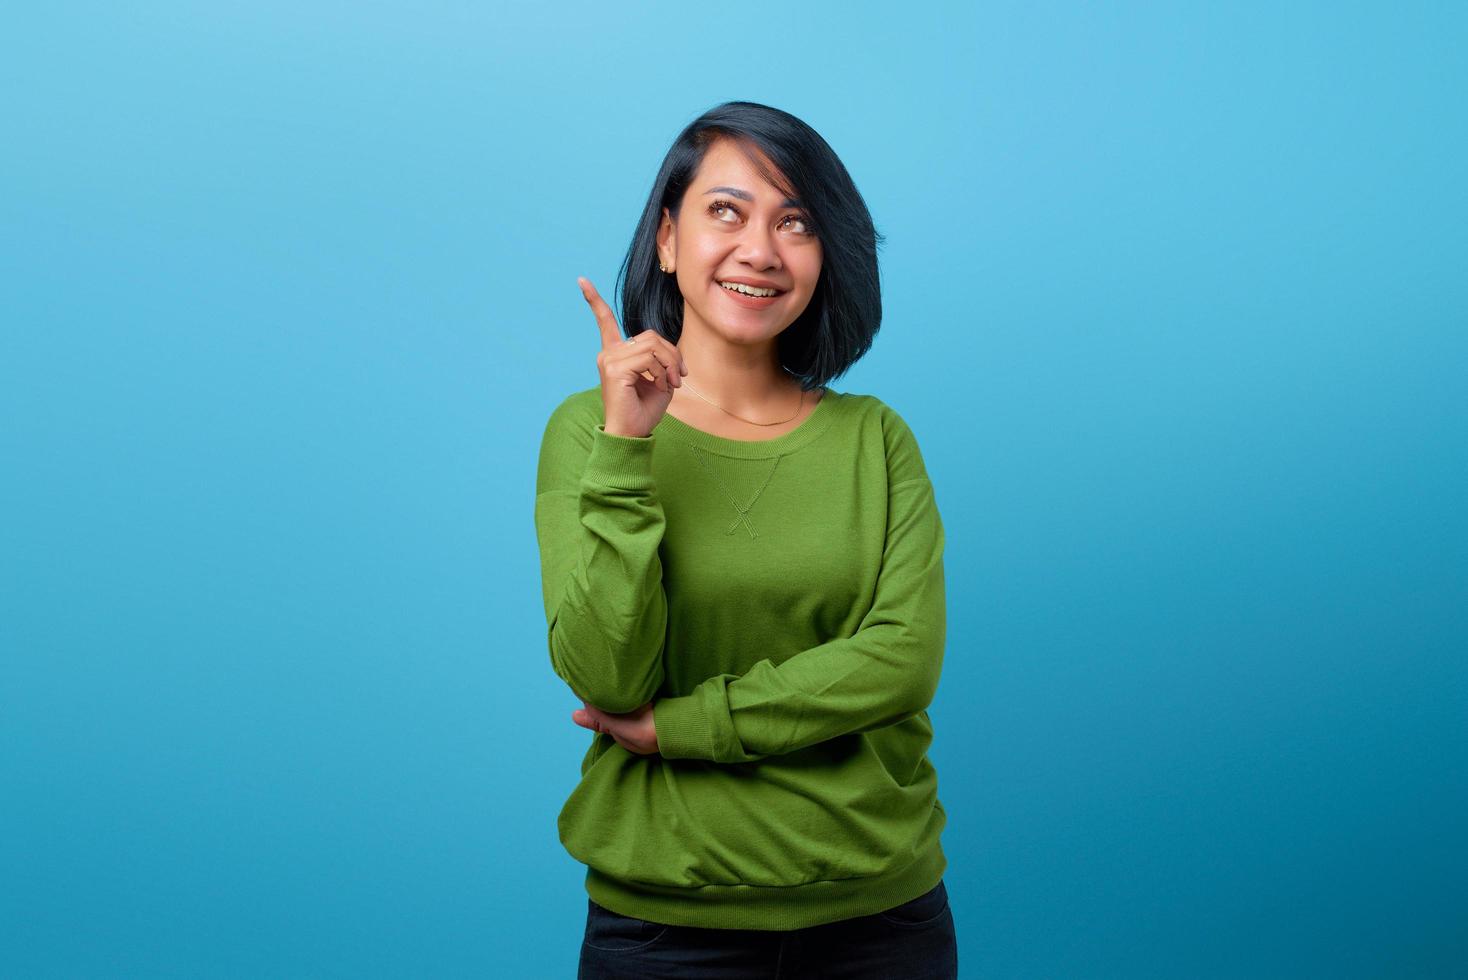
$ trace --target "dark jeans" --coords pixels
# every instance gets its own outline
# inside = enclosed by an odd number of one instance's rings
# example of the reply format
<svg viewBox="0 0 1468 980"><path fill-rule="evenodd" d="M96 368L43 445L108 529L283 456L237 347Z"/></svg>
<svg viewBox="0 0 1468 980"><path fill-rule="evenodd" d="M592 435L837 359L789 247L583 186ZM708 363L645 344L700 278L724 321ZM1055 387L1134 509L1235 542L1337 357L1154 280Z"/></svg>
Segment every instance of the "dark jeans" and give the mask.
<svg viewBox="0 0 1468 980"><path fill-rule="evenodd" d="M957 977L957 948L954 922L943 881L915 899L882 912L792 931L721 929L668 925L620 915L588 899L588 915L577 980L890 980L950 980Z"/></svg>

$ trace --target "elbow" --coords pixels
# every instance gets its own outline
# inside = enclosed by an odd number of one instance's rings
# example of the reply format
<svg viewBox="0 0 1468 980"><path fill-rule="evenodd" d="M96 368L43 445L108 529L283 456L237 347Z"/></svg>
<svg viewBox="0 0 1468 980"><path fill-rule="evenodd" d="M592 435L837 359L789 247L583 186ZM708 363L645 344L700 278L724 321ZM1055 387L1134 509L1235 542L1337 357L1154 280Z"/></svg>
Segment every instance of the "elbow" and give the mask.
<svg viewBox="0 0 1468 980"><path fill-rule="evenodd" d="M608 714L624 714L633 712L654 700L656 692L645 696L639 695L632 698L621 697L614 692L608 691L599 697L583 697L584 701Z"/></svg>
<svg viewBox="0 0 1468 980"><path fill-rule="evenodd" d="M911 669L906 677L907 683L902 685L907 699L905 716L916 714L927 709L935 699L940 680L945 644L944 631L940 629L932 633L915 639L912 650Z"/></svg>
<svg viewBox="0 0 1468 980"><path fill-rule="evenodd" d="M611 714L629 713L653 700L663 685L664 677L662 650L658 649L655 656L648 661L640 662L634 659L610 656L586 657L579 651L570 649L553 628L548 637L552 666L557 674L583 702Z"/></svg>
<svg viewBox="0 0 1468 980"><path fill-rule="evenodd" d="M920 672L917 681L911 686L908 715L915 715L927 709L932 703L936 696L938 686L936 672Z"/></svg>
<svg viewBox="0 0 1468 980"><path fill-rule="evenodd" d="M573 682L568 679L573 692L584 702L609 714L623 714L632 712L652 701L663 684L663 672L659 669L650 673L633 686L625 683L614 676L605 674L599 678L585 677Z"/></svg>
<svg viewBox="0 0 1468 980"><path fill-rule="evenodd" d="M932 672L924 669L918 669L913 671L908 683L904 687L904 699L899 716L904 718L921 713L929 707L936 696L937 688L936 678Z"/></svg>

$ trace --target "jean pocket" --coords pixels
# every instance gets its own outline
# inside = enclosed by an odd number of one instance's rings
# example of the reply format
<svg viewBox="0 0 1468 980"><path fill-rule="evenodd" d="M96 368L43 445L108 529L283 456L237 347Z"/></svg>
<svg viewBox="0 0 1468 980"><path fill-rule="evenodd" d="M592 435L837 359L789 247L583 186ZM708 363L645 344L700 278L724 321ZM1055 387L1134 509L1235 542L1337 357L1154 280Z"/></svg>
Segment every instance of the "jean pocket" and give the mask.
<svg viewBox="0 0 1468 980"><path fill-rule="evenodd" d="M941 879L931 890L907 902L878 913L879 917L889 923L905 928L922 928L938 922L948 910L949 902L944 883Z"/></svg>
<svg viewBox="0 0 1468 980"><path fill-rule="evenodd" d="M585 945L599 951L613 953L629 952L649 946L663 936L670 929L668 925L623 915L599 905L588 898L588 914L584 939Z"/></svg>

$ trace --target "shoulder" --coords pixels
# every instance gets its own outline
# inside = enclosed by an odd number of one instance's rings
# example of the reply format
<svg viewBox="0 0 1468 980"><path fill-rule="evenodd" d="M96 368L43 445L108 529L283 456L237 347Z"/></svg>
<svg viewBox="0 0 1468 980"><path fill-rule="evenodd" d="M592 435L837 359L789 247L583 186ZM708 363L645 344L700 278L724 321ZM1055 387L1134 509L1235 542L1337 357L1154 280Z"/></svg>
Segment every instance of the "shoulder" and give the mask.
<svg viewBox="0 0 1468 980"><path fill-rule="evenodd" d="M553 407L545 423L541 439L538 470L538 485L543 490L550 487L574 485L579 479L593 446L596 427L604 423L604 409L600 385L569 394Z"/></svg>
<svg viewBox="0 0 1468 980"><path fill-rule="evenodd" d="M562 429L567 427L576 428L591 428L604 421L604 409L601 397L601 387L598 385L569 394L553 407L546 424L547 431Z"/></svg>
<svg viewBox="0 0 1468 980"><path fill-rule="evenodd" d="M542 438L542 448L570 444L589 450L592 442L595 427L604 423L605 417L600 385L570 393L553 407L545 423Z"/></svg>
<svg viewBox="0 0 1468 980"><path fill-rule="evenodd" d="M844 393L842 398L861 421L860 427L872 441L880 438L888 466L889 483L893 485L910 480L924 479L928 477L918 439L913 429L898 410L876 395L861 393Z"/></svg>

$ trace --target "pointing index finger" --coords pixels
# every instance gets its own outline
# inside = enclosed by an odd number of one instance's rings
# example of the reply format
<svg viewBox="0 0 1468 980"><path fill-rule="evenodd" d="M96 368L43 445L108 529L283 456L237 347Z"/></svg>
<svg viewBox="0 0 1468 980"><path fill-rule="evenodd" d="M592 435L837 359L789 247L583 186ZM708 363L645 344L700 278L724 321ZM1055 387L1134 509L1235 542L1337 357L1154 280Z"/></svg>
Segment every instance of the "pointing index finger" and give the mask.
<svg viewBox="0 0 1468 980"><path fill-rule="evenodd" d="M596 319L601 337L602 346L604 350L610 349L622 341L621 333L612 310L597 292L589 280L584 277L578 277L577 281L581 288L583 296L589 304Z"/></svg>

